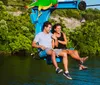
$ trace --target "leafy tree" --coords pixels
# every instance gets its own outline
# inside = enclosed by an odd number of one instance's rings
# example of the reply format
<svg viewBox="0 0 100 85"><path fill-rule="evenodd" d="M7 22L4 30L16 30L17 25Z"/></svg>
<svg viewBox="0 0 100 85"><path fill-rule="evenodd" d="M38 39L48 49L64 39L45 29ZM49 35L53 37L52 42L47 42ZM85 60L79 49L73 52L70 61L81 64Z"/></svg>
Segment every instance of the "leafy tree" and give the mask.
<svg viewBox="0 0 100 85"><path fill-rule="evenodd" d="M84 25L80 28L79 29L75 29L74 32L72 32L70 37L71 39L75 44L76 46L77 44L76 48L77 46L77 49L79 49L81 53L91 54L95 54L100 53L100 36L99 38L100 34L100 29L99 31L100 27L99 25L98 27L98 21L100 21L100 20L97 20L93 22L89 22Z"/></svg>
<svg viewBox="0 0 100 85"><path fill-rule="evenodd" d="M7 6L4 5L3 2L0 1L0 50L12 52L14 53L17 52L21 50L25 50L27 52L31 52L32 50L31 43L33 39L35 31L34 26L30 21L30 16L29 18L30 10L26 12L24 11L26 10L22 10L22 14L18 16L13 16L15 15L9 13L12 12L13 14L13 10L11 10L9 11ZM100 53L100 38L99 40L100 33L99 28L100 30L100 10L96 9L88 9L84 11L74 10L70 9L66 10L68 9L61 10L63 9L58 9L60 10L55 10L52 14L52 16L60 15L58 16L63 17L72 17L78 19L79 21L82 17L85 18L86 22L85 24L78 28L77 28L74 30L70 29L72 30L67 29L63 23L61 22L64 20L60 19L59 19L61 24L64 29L63 30L65 33L69 41L68 45L66 45L70 48L71 47L76 47L81 53L92 54ZM16 2L14 2L15 4L13 5L19 4L19 6L11 6L17 10L23 6L27 4L26 3L30 2L30 0L13 0ZM57 22L55 21L50 19L50 20L53 24ZM35 51L37 50L32 49ZM9 1L12 2L14 1Z"/></svg>
<svg viewBox="0 0 100 85"><path fill-rule="evenodd" d="M31 24L29 15L26 14L26 13L19 16L14 16L11 14L9 14L9 12L5 10L6 6L1 2L0 1L1 6L0 4L0 10L1 8L0 13L0 50L11 52L15 53L16 52L20 51L21 50L26 50L28 52L30 51L31 53L32 49L31 44L33 37L34 30L33 29L33 25Z"/></svg>
<svg viewBox="0 0 100 85"><path fill-rule="evenodd" d="M0 49L7 51L8 49L7 50L8 45L8 41L7 43L8 40L8 36L7 38L8 34L8 29L7 24L5 20L1 20L0 23Z"/></svg>

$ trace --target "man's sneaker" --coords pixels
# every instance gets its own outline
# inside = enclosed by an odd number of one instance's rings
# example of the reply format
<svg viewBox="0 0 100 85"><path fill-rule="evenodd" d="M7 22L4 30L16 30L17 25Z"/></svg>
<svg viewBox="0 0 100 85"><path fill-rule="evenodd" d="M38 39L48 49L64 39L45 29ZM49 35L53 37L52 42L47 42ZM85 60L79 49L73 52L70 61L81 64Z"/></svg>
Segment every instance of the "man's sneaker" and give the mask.
<svg viewBox="0 0 100 85"><path fill-rule="evenodd" d="M56 71L56 73L60 73L64 70L63 69L57 68Z"/></svg>
<svg viewBox="0 0 100 85"><path fill-rule="evenodd" d="M71 80L72 80L71 75L70 77L69 73L65 73L64 71L63 75L67 78Z"/></svg>

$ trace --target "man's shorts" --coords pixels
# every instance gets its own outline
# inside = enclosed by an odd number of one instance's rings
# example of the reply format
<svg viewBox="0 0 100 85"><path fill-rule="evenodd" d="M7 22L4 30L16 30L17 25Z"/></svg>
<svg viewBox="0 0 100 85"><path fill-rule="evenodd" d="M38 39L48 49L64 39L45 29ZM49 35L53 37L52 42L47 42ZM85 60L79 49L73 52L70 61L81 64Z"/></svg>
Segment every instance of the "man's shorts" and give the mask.
<svg viewBox="0 0 100 85"><path fill-rule="evenodd" d="M46 53L50 50L54 50L51 48L47 48L45 49Z"/></svg>
<svg viewBox="0 0 100 85"><path fill-rule="evenodd" d="M39 52L39 56L42 57L47 56L47 52L50 50L53 50L58 58L61 51L62 53L62 49L56 49L46 48L46 49Z"/></svg>
<svg viewBox="0 0 100 85"><path fill-rule="evenodd" d="M50 48L46 48L45 50L41 50L39 53L40 58L41 57L43 57L47 56L47 52L50 50L53 50Z"/></svg>

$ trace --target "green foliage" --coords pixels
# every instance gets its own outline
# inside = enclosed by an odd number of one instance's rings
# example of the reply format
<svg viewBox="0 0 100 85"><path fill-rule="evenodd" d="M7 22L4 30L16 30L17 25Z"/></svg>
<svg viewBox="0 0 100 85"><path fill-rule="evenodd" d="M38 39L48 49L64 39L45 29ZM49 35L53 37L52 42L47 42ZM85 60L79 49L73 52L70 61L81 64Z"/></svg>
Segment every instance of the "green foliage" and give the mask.
<svg viewBox="0 0 100 85"><path fill-rule="evenodd" d="M55 10L52 14L52 16L54 16L58 15L62 17L67 17L71 18L72 17L78 19L82 18L81 17L80 11L79 10L71 9L57 9L59 10ZM59 11L60 11L60 12L59 13Z"/></svg>
<svg viewBox="0 0 100 85"><path fill-rule="evenodd" d="M8 29L7 24L5 20L1 20L0 23L0 41L2 38L3 41L7 39Z"/></svg>
<svg viewBox="0 0 100 85"><path fill-rule="evenodd" d="M7 44L8 37L7 39L8 33L8 29L7 24L5 20L1 20L0 23L0 50L8 51L7 50L9 49L7 48L8 42Z"/></svg>
<svg viewBox="0 0 100 85"><path fill-rule="evenodd" d="M27 52L31 51L30 52L32 51L31 43L33 39L33 35L34 29L33 31L33 26L30 21L30 18L28 14L23 14L18 16L14 16L11 14L9 14L9 12L5 10L0 10L0 50L5 51L11 52L15 53L13 52L18 52L20 50L26 50ZM6 6L1 2L0 1L1 6L0 4L1 9L5 9L4 8L2 8Z"/></svg>
<svg viewBox="0 0 100 85"><path fill-rule="evenodd" d="M96 9L87 9L86 11L81 13L84 18L89 21L94 21L92 20L100 19L100 10Z"/></svg>
<svg viewBox="0 0 100 85"><path fill-rule="evenodd" d="M96 9L88 9L84 11L82 11L69 9L67 10L55 10L52 15L53 16L59 15L61 17L70 17L68 18L72 17L81 20L79 19L84 18L86 21L86 23L82 25L82 26L75 29L75 30L72 29L68 30L63 24L62 26L64 29L63 30L65 33L68 39L68 43L67 46L68 48L73 47L76 49L77 49L81 52L79 53L86 54L100 54L100 37L99 39L100 33L100 10ZM62 21L64 21L59 19L62 25L62 22ZM55 21L52 22L55 23Z"/></svg>
<svg viewBox="0 0 100 85"><path fill-rule="evenodd" d="M33 39L35 30L34 31L33 26L31 22L30 23L30 18L29 16L30 10L26 13L22 11L22 14L18 16L12 16L14 15L9 13L15 11L16 11L23 8L22 6L24 6L29 3L30 3L30 0L11 0L13 1L9 1L8 5L12 5L12 4L14 5L10 7L12 8L9 8L6 6L0 1L0 50L5 51L14 52L12 53L17 52L21 50L26 50L24 51L31 52L32 50L31 43ZM96 9L88 9L84 11L75 10L69 9L68 10L66 9L63 10L61 9L54 11L51 16L55 16L59 15L61 17L67 17L71 18L71 17L75 18L79 20L82 18L85 18L86 22L85 24L78 28L77 28L74 30L67 29L63 23L62 25L62 20L63 21L60 17L59 19L61 23L63 28L63 30L65 33L69 42L68 43L67 47L70 48L70 47L74 47L80 51L81 53L90 54L95 54L99 53L100 55L100 37L99 39L100 33L100 10ZM50 19L53 25L54 24L57 22L55 21ZM34 51L36 52L37 51L33 49L33 51ZM17 5L19 6L16 6Z"/></svg>
<svg viewBox="0 0 100 85"><path fill-rule="evenodd" d="M100 53L100 36L99 38L100 34L100 28L99 23L100 25L100 20L97 20L93 22L89 22L84 25L80 28L79 29L75 29L73 33L72 31L70 38L77 46L76 45L77 49L79 49L81 53L91 54L95 54Z"/></svg>
<svg viewBox="0 0 100 85"><path fill-rule="evenodd" d="M13 40L13 41L14 42L10 41L9 45L12 52L16 52L20 50L23 50L30 51L31 45L31 40L27 37L26 37L23 35L19 33L20 34L16 34L18 35L14 37L8 36L8 39Z"/></svg>
<svg viewBox="0 0 100 85"><path fill-rule="evenodd" d="M0 11L2 11L6 10L6 6L4 5L2 1L0 1Z"/></svg>

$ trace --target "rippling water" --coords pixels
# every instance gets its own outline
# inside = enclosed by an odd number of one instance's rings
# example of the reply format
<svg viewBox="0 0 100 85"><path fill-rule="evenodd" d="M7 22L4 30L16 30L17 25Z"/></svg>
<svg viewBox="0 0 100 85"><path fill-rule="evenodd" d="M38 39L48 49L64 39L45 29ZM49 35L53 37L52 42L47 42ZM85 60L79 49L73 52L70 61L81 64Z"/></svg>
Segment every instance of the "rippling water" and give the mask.
<svg viewBox="0 0 100 85"><path fill-rule="evenodd" d="M62 74L56 74L55 71L55 67L54 69L53 65L47 65L45 61L44 60L40 60L32 59L34 58L27 56L28 57L19 56L21 57L17 56L0 56L0 85L100 85L100 57L98 56L93 57L89 57L89 58L85 64L86 65L89 67L87 70L81 71L78 70L78 66L76 61L74 59L70 58L69 59L69 67L70 75L72 76L73 80L69 80L65 78ZM62 69L63 67L62 63L59 63L59 65Z"/></svg>

